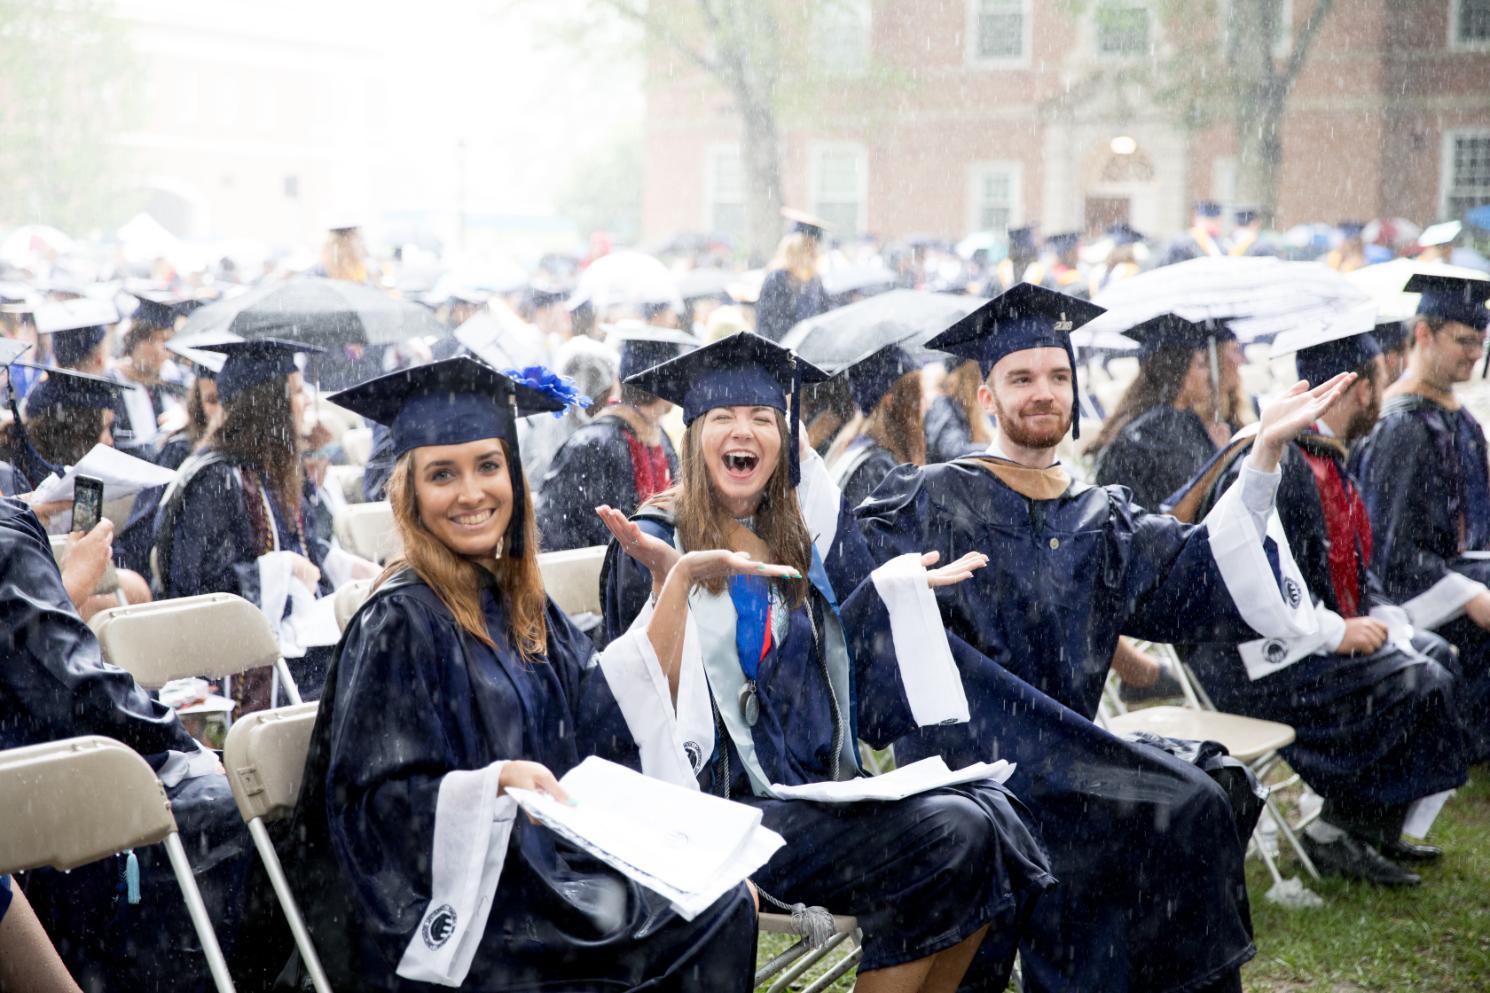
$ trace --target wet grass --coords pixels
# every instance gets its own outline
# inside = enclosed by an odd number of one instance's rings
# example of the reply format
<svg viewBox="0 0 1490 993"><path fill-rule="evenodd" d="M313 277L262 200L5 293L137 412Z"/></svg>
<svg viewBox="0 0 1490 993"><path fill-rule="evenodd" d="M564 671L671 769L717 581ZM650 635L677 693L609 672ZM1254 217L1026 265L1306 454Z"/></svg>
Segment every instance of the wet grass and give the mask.
<svg viewBox="0 0 1490 993"><path fill-rule="evenodd" d="M1246 993L1441 993L1490 989L1490 769L1476 767L1469 782L1445 807L1434 827L1432 841L1446 849L1442 862L1423 868L1424 886L1413 890L1388 890L1329 878L1309 886L1327 901L1324 907L1292 910L1274 906L1263 897L1272 883L1261 861L1248 861L1248 882L1259 955L1242 972ZM785 936L767 935L762 940L760 958L762 962L791 943ZM1289 852L1279 859L1284 875L1303 874ZM853 988L849 976L830 988L841 993ZM792 985L801 990L808 979Z"/></svg>

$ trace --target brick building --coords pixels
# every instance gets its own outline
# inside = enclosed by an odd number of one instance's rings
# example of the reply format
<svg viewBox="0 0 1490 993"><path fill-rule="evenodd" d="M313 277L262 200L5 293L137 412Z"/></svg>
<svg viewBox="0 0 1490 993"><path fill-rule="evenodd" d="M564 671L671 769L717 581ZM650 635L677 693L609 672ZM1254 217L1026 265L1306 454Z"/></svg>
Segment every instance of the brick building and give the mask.
<svg viewBox="0 0 1490 993"><path fill-rule="evenodd" d="M1188 130L1134 76L1173 47L1181 30L1222 45L1229 5L1249 0L1084 0L840 0L820 6L813 48L840 84L815 100L811 123L782 125L784 198L827 216L844 232L872 232L888 239L918 233L949 237L1036 220L1046 230L1099 227L1118 219L1158 235L1185 227L1193 199L1235 200L1236 154L1229 124ZM1316 38L1286 111L1278 207L1278 225L1395 215L1427 223L1490 201L1490 0L1338 0ZM741 232L744 212L738 124L728 95L685 61L656 46L648 71L643 232L651 240L681 231ZM1284 0L1279 52L1286 51L1315 0Z"/></svg>

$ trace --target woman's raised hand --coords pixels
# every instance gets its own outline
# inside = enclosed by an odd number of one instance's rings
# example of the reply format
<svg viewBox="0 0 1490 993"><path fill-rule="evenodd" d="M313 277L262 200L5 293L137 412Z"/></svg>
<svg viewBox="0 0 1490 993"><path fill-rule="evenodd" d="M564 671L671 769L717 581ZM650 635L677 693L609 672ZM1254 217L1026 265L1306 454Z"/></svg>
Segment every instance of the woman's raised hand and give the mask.
<svg viewBox="0 0 1490 993"><path fill-rule="evenodd" d="M763 563L752 558L748 553L723 549L715 549L706 551L690 552L683 556L679 563L685 569L690 581L695 583L724 576L737 575L747 575L774 578L801 579L801 573L789 566Z"/></svg>
<svg viewBox="0 0 1490 993"><path fill-rule="evenodd" d="M647 569L659 584L667 576L680 557L680 553L666 542L645 532L623 513L607 505L601 505L595 508L597 514L625 553Z"/></svg>
<svg viewBox="0 0 1490 993"><path fill-rule="evenodd" d="M939 568L932 568L940 558L940 553L935 550L922 554L921 561L923 566L927 568L927 578L928 586L933 589L951 586L971 578L974 571L986 567L989 561L987 554L975 551L967 553L956 560Z"/></svg>

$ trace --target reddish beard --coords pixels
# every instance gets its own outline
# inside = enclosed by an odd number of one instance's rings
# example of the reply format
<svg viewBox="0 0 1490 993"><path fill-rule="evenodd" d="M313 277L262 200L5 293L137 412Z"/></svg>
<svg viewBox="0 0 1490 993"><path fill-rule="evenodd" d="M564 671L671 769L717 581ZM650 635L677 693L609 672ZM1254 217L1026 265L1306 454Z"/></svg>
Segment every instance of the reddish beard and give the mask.
<svg viewBox="0 0 1490 993"><path fill-rule="evenodd" d="M1062 408L1059 402L1047 403L1030 403L1020 410L1018 416L1010 416L994 393L993 404L999 432L1013 445L1030 449L1051 448L1057 446L1072 427L1071 410ZM1038 429L1029 426L1022 418L1050 412L1058 416L1057 424L1053 427Z"/></svg>

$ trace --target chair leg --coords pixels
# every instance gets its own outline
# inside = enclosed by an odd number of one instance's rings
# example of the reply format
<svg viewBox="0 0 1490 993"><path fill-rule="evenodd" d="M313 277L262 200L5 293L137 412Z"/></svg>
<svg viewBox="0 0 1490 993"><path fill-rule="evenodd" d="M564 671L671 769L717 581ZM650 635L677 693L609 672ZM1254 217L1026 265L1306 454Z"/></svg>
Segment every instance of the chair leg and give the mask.
<svg viewBox="0 0 1490 993"><path fill-rule="evenodd" d="M1266 802L1268 812L1278 826L1280 831L1287 840L1310 877L1316 881L1320 880L1320 874L1303 848L1296 833L1279 810L1271 795Z"/></svg>
<svg viewBox="0 0 1490 993"><path fill-rule="evenodd" d="M317 993L331 993L331 987L303 919L267 830L261 818L255 818L248 822L248 828L289 925L302 961Z"/></svg>
<svg viewBox="0 0 1490 993"><path fill-rule="evenodd" d="M178 833L172 831L163 841L193 924L204 951L218 993L236 993L225 959L220 947Z"/></svg>
<svg viewBox="0 0 1490 993"><path fill-rule="evenodd" d="M289 699L291 705L298 705L303 702L300 693L286 662L283 657L278 657L275 663L275 671L282 686Z"/></svg>

